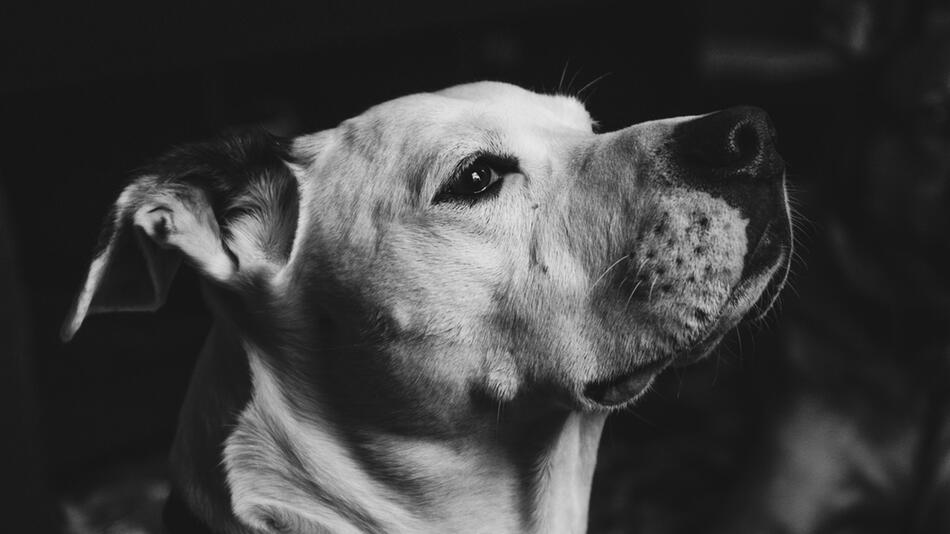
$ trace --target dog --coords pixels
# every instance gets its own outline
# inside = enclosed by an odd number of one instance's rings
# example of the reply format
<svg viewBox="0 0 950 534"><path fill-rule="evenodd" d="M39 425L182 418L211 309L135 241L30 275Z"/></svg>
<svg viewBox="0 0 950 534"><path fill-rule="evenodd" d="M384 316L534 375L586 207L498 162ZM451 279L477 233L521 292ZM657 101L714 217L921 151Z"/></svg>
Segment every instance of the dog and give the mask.
<svg viewBox="0 0 950 534"><path fill-rule="evenodd" d="M764 111L744 106L706 115L653 121L601 134L581 102L567 95L544 95L498 82L481 82L391 100L325 131L285 141L261 132L243 132L173 150L145 169L118 197L62 335L69 340L90 313L153 310L161 306L180 263L198 271L215 322L197 362L170 456L174 494L196 525L208 531L233 533L286 532L584 532L589 495L600 434L606 415L635 403L664 368L700 359L752 309L762 314L775 301L787 275L793 241L781 158L776 151L774 128Z"/></svg>

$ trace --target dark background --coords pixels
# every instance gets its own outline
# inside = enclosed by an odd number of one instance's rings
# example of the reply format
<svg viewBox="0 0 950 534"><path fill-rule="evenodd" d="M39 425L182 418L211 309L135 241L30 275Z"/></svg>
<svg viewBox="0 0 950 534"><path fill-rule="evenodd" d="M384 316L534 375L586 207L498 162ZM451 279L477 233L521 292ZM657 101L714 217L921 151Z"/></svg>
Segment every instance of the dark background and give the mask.
<svg viewBox="0 0 950 534"><path fill-rule="evenodd" d="M161 493L162 465L194 359L210 322L192 275L180 275L164 309L155 314L94 316L68 346L59 342L58 329L85 273L102 218L134 169L174 144L205 138L225 128L259 124L288 136L328 128L384 99L481 79L497 79L537 90L579 94L605 131L660 117L700 113L738 104L759 105L772 114L800 217L799 256L783 310L727 342L721 353L693 369L675 372L644 405L611 421L601 452L611 471L597 475L591 523L594 531L704 532L740 521L774 532L825 532L818 525L786 524L749 496L768 494L782 463L774 438L804 395L848 421L864 421L871 405L911 406L894 417L919 421L908 428L880 421L860 426L887 439L913 435L915 445L896 455L913 465L902 470L908 483L893 486L892 532L911 532L927 521L926 501L940 484L919 474L940 471L945 409L945 318L943 162L925 159L946 139L945 93L934 103L926 89L945 74L943 6L935 2L851 0L670 0L640 3L563 1L455 4L442 1L264 3L251 7L214 2L185 5L22 4L0 7L0 276L2 413L10 424L3 466L19 496L3 515L29 518L32 532L89 522L122 530L121 515L151 526L155 519L138 506ZM806 355L822 354L821 364L799 366L789 346L798 330L808 331ZM858 273L836 254L843 245L831 238L839 229L861 252ZM876 283L893 286L884 300L859 279L871 271L884 273ZM837 339L842 329L882 353L874 357ZM864 382L849 371L880 360L885 368ZM871 386L880 382L924 396L892 397ZM869 520L851 509L827 531ZM907 273L895 256L911 257L924 269ZM867 173L869 157L892 153L873 165L893 172ZM849 447L841 447L834 465L849 465ZM915 188L920 175L927 181L922 195L904 199ZM925 136L923 154L904 145ZM936 205L919 222L921 200ZM884 254L895 240L905 244L898 254ZM881 149L875 131L891 141ZM877 197L895 201L893 213Z"/></svg>

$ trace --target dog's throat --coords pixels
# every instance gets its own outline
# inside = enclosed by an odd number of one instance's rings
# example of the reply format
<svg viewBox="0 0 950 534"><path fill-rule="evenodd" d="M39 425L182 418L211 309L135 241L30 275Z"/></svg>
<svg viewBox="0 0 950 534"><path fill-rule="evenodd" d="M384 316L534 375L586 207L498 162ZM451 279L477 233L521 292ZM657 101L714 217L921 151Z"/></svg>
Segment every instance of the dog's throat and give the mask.
<svg viewBox="0 0 950 534"><path fill-rule="evenodd" d="M318 424L313 414L301 418L281 398L277 383L251 355L255 389L252 400L227 443L225 457L235 512L243 523L253 525L281 524L295 531L313 527L334 532L458 532L581 533L586 529L588 501L599 439L605 414L566 413L530 433L545 435L544 444L525 438L508 440L502 427L493 432L477 432L461 441L429 439L410 436L377 435L372 439L380 465L373 469L359 454L335 420L326 419ZM392 482L408 474L413 478L411 486Z"/></svg>

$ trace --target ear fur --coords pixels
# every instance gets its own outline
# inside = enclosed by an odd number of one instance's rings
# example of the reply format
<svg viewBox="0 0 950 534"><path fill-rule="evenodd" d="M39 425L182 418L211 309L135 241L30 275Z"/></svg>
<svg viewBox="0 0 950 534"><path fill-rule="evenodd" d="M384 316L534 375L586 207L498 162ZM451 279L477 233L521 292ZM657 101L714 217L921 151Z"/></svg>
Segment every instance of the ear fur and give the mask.
<svg viewBox="0 0 950 534"><path fill-rule="evenodd" d="M292 159L288 143L261 130L226 135L213 141L180 147L166 154L145 169L119 196L103 228L99 248L92 261L84 284L60 332L64 340L72 339L87 314L118 311L155 311L163 304L172 280L182 260L194 267L206 280L225 286L234 285L247 276L272 273L284 265L289 257L295 235L299 206L297 182L290 166Z"/></svg>

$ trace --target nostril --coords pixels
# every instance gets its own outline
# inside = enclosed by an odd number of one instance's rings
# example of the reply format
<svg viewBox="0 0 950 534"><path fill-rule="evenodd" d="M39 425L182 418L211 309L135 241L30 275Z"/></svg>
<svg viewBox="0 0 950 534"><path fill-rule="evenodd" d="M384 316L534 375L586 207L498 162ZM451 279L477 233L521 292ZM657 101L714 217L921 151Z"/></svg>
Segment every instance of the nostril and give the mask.
<svg viewBox="0 0 950 534"><path fill-rule="evenodd" d="M702 168L724 172L728 175L746 175L755 174L764 167L771 167L770 161L774 153L774 129L767 114L758 108L740 107L725 110L691 120L678 126L674 134L675 147L683 158L698 169Z"/></svg>
<svg viewBox="0 0 950 534"><path fill-rule="evenodd" d="M760 152L763 141L755 125L747 122L743 122L736 125L730 134L729 139L729 144L734 156L734 163L742 164L751 160Z"/></svg>

